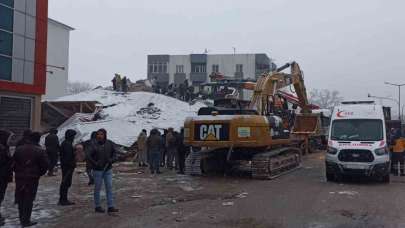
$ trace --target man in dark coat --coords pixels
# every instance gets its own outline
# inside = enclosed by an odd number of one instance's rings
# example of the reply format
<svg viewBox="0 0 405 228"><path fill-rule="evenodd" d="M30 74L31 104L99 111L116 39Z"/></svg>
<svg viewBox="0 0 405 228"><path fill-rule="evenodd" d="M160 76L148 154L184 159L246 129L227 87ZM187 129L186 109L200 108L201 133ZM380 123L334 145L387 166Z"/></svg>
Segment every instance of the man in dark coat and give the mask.
<svg viewBox="0 0 405 228"><path fill-rule="evenodd" d="M54 170L58 160L59 148L60 148L59 139L57 135L58 131L55 129L51 129L49 134L45 139L45 145L48 158L50 162L50 166L48 172L48 176L55 176L54 174Z"/></svg>
<svg viewBox="0 0 405 228"><path fill-rule="evenodd" d="M15 193L15 201L18 205L20 223L24 228L38 224L35 222L31 222L31 216L33 205L36 195L40 177L44 175L48 169L49 163L46 152L39 147L39 143L41 135L35 131L31 135L31 140L25 144L17 147L13 157L16 186Z"/></svg>
<svg viewBox="0 0 405 228"><path fill-rule="evenodd" d="M117 159L117 155L118 149L115 143L107 139L107 133L105 129L99 129L96 134L96 139L94 143L86 149L86 156L90 163L93 169L94 183L94 195L95 213L104 213L105 211L101 206L100 197L100 193L102 185L104 181L106 192L108 210L108 214L109 213L119 212L114 206L112 187L112 165Z"/></svg>
<svg viewBox="0 0 405 228"><path fill-rule="evenodd" d="M28 143L31 143L30 136L31 138L32 131L29 129L25 129L27 130L24 130L22 138L18 141L16 145L17 147Z"/></svg>
<svg viewBox="0 0 405 228"><path fill-rule="evenodd" d="M152 131L151 129L150 135L147 140L147 148L149 160L150 164L149 163L150 169L152 174L156 173L159 174L161 173L159 169L160 159L161 154L164 149L164 144L159 132L157 129L153 129Z"/></svg>
<svg viewBox="0 0 405 228"><path fill-rule="evenodd" d="M12 159L9 151L9 147L8 142L11 135L11 133L7 131L3 130L0 130L0 208L4 199L8 183L12 181ZM0 226L4 225L5 221L0 212Z"/></svg>
<svg viewBox="0 0 405 228"><path fill-rule="evenodd" d="M65 133L65 140L62 142L60 152L60 157L62 173L62 179L60 187L60 194L59 205L64 206L74 205L74 203L68 200L68 191L71 186L72 182L73 173L76 166L76 163L73 142L76 134L76 130L68 129Z"/></svg>
<svg viewBox="0 0 405 228"><path fill-rule="evenodd" d="M176 157L177 151L177 142L175 134L173 128L169 128L167 133L166 135L165 142L167 157L167 168L172 169L173 169L173 163Z"/></svg>
<svg viewBox="0 0 405 228"><path fill-rule="evenodd" d="M115 75L111 81L113 86L113 90L116 91L117 90L116 81L116 77Z"/></svg>
<svg viewBox="0 0 405 228"><path fill-rule="evenodd" d="M128 92L128 81L127 77L123 77L122 82L122 90L124 93Z"/></svg>
<svg viewBox="0 0 405 228"><path fill-rule="evenodd" d="M92 185L94 184L94 180L91 163L87 158L87 155L86 158L86 172L88 176L89 180L88 185ZM92 146L93 143L95 143L97 131L93 131L89 140L86 140L83 144L84 149L85 151Z"/></svg>
<svg viewBox="0 0 405 228"><path fill-rule="evenodd" d="M185 168L185 163L186 151L187 149L185 145L184 144L184 129L182 128L180 133L176 132L177 146L178 146L177 150L176 159L178 164L178 168L179 168L178 174L184 174Z"/></svg>
<svg viewBox="0 0 405 228"><path fill-rule="evenodd" d="M162 168L163 167L166 165L166 159L167 151L165 145L167 132L168 132L165 128L164 131L163 135L161 135L162 143L163 143L163 147L161 151L160 159L159 160ZM160 135L159 131L156 129L158 135Z"/></svg>

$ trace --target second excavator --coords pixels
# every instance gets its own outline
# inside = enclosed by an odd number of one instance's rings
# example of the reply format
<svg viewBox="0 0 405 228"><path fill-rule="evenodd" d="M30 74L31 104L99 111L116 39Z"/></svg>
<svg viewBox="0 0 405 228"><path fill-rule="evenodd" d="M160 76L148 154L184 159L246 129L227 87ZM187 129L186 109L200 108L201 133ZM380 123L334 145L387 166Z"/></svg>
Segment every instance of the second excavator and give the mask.
<svg viewBox="0 0 405 228"><path fill-rule="evenodd" d="M191 152L186 161L186 171L190 174L196 174L212 172L228 172L235 169L242 169L251 173L252 177L258 179L272 179L289 171L294 170L300 166L303 144L308 147L308 136L316 133L320 127L319 115L312 114L308 100L302 72L296 61L280 67L276 72L262 75L256 83L247 82L245 88L254 90L248 109L207 107L200 111L198 116L187 118L184 127L184 143L190 146ZM278 89L292 85L298 98L299 113L297 113L279 100L280 98L277 94ZM292 69L290 73L281 72L288 68Z"/></svg>

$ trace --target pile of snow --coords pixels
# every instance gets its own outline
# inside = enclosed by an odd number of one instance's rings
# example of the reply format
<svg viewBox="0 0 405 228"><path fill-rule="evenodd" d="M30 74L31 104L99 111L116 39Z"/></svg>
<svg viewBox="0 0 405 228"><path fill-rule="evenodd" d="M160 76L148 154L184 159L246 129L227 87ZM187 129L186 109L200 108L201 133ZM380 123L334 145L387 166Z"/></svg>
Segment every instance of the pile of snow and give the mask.
<svg viewBox="0 0 405 228"><path fill-rule="evenodd" d="M78 133L76 140L82 141L87 140L90 136L91 132L103 128L107 129L108 138L112 140L117 144L129 147L136 141L138 135L143 128L149 131L154 128L165 129L172 127L176 130L180 130L184 123L186 117L197 115L198 109L206 105L199 102L192 105L174 98L159 94L147 92L138 92L122 93L101 89L88 91L59 98L52 101L96 101L105 107L102 112L103 120L89 122L73 121L71 119L71 124L65 124L59 130L60 138L63 138L64 132L68 129L75 129Z"/></svg>

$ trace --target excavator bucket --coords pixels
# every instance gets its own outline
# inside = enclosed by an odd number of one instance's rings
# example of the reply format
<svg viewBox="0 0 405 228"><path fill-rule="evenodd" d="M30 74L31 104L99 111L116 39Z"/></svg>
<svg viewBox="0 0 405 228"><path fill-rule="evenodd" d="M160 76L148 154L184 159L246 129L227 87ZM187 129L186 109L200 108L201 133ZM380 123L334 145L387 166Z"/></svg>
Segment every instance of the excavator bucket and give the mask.
<svg viewBox="0 0 405 228"><path fill-rule="evenodd" d="M308 135L316 134L318 130L320 125L319 121L320 121L319 115L315 114L298 114L295 119L294 126L292 130L292 134L303 135L301 134Z"/></svg>

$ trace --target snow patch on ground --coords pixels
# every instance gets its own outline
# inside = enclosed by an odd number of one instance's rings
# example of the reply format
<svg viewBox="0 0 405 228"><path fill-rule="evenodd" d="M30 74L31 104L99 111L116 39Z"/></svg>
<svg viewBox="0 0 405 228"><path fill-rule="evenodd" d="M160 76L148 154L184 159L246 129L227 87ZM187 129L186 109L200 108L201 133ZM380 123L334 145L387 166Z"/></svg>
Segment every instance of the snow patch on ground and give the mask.
<svg viewBox="0 0 405 228"><path fill-rule="evenodd" d="M345 190L347 191L341 191L335 192L331 191L333 192L329 192L329 194L336 194L343 195L354 196L359 194L359 193L355 191L351 191Z"/></svg>
<svg viewBox="0 0 405 228"><path fill-rule="evenodd" d="M353 196L358 194L358 192L354 191L339 191L338 194L342 195L346 195Z"/></svg>
<svg viewBox="0 0 405 228"><path fill-rule="evenodd" d="M117 144L129 147L135 142L138 135L143 128L149 132L152 128L166 129L172 126L175 130L179 130L183 125L186 118L192 116L196 116L199 108L206 106L198 101L194 106L174 98L159 94L147 92L132 92L124 94L102 89L95 89L97 90L88 91L59 98L52 101L97 101L102 105L107 107L103 109L102 114L105 118L99 121L91 122L73 123L60 129L60 138L63 138L64 132L68 129L74 129L78 132L77 139L82 140L87 140L90 136L91 132L103 128L107 129L109 139L113 140ZM153 103L153 107L149 106Z"/></svg>

